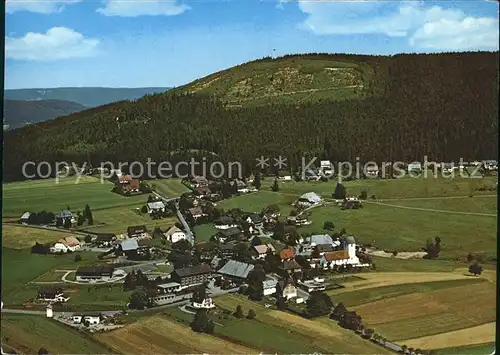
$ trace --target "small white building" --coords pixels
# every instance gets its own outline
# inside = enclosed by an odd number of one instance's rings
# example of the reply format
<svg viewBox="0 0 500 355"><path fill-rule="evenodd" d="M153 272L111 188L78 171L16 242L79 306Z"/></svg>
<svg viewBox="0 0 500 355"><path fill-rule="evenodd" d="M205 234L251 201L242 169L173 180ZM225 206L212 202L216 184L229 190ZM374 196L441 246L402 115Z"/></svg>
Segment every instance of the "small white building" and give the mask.
<svg viewBox="0 0 500 355"><path fill-rule="evenodd" d="M147 214L158 213L162 212L161 213L165 212L165 205L163 201L156 201L152 202L148 202L147 205Z"/></svg>
<svg viewBox="0 0 500 355"><path fill-rule="evenodd" d="M31 213L30 212L26 212L21 216L20 220L21 224L26 225L28 224L29 219L31 215Z"/></svg>
<svg viewBox="0 0 500 355"><path fill-rule="evenodd" d="M53 312L52 307L49 303L49 305L47 305L46 310L46 317L48 318L52 318L53 316Z"/></svg>
<svg viewBox="0 0 500 355"><path fill-rule="evenodd" d="M51 253L64 253L68 252L68 248L65 244L58 242L54 244L55 245L49 248L51 249L49 249Z"/></svg>
<svg viewBox="0 0 500 355"><path fill-rule="evenodd" d="M239 226L238 225L237 222L236 224L233 218L227 216L223 216L214 222L214 224L215 228L223 230L231 228L235 228Z"/></svg>
<svg viewBox="0 0 500 355"><path fill-rule="evenodd" d="M322 203L323 201L320 196L313 192L308 192L300 196L297 202L300 205L306 206L310 206Z"/></svg>
<svg viewBox="0 0 500 355"><path fill-rule="evenodd" d="M171 282L169 283L161 284L157 286L157 289L159 293L167 294L176 293L182 290L181 284L176 282Z"/></svg>
<svg viewBox="0 0 500 355"><path fill-rule="evenodd" d="M272 295L276 293L276 289L277 281L275 280L266 280L264 281L263 282L263 295L265 296Z"/></svg>
<svg viewBox="0 0 500 355"><path fill-rule="evenodd" d="M210 297L206 297L202 302L203 303L192 302L192 307L196 309L211 309L215 308L215 305Z"/></svg>
<svg viewBox="0 0 500 355"><path fill-rule="evenodd" d="M72 320L74 324L79 324L87 322L91 325L96 325L100 324L101 318L102 317L98 314L76 314L72 315Z"/></svg>
<svg viewBox="0 0 500 355"><path fill-rule="evenodd" d="M164 233L165 238L172 243L175 243L181 240L186 239L186 234L179 228L175 226L172 226L168 231Z"/></svg>

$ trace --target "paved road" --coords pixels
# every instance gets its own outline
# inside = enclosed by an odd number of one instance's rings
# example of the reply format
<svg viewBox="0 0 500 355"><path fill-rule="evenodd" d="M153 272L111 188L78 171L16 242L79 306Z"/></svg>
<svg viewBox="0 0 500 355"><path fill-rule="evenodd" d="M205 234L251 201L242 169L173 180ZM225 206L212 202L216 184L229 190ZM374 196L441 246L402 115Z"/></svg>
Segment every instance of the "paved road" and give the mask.
<svg viewBox="0 0 500 355"><path fill-rule="evenodd" d="M166 203L173 201L176 201L176 209L178 218L185 230L186 238L193 246L195 240L194 235L190 227L182 214L179 210L179 206L177 201L181 198L180 197L168 198L165 197L156 192L152 193L161 199Z"/></svg>

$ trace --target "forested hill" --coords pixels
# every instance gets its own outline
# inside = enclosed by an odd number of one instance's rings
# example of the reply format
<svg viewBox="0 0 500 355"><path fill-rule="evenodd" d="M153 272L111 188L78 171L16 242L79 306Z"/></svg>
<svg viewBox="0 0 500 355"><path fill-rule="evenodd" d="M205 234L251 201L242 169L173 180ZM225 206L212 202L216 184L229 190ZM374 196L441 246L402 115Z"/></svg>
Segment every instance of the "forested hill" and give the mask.
<svg viewBox="0 0 500 355"><path fill-rule="evenodd" d="M84 110L85 107L77 103L68 101L54 100L27 101L15 100L4 100L4 111L3 118L4 126L8 124L8 129L13 129L21 127L25 125L53 119L60 116L64 116L72 113Z"/></svg>
<svg viewBox="0 0 500 355"><path fill-rule="evenodd" d="M69 116L8 132L4 138L4 173L6 179L21 179L21 165L28 160L91 162L94 166L103 161L168 160L174 163L178 159L194 156L192 151L216 153L216 160L244 162L248 168L253 167L257 156L286 156L290 165L299 164L302 156L328 157L334 161L355 160L356 156L363 160L387 161L423 159L424 154L434 160L479 159L495 159L498 153L498 52L419 55L401 55L385 57L324 55L291 56L284 60L302 61L350 61L370 72L370 78L362 78L369 89L357 97L338 99L327 96L321 100L286 103L278 100L269 100L267 104L228 109L225 94L203 95L201 89L198 93L183 94L206 78L166 94L149 95L135 102L124 101L73 114ZM269 67L282 65L283 60L264 59L259 62ZM240 71L253 62L233 69ZM226 76L231 74L231 69L222 73Z"/></svg>

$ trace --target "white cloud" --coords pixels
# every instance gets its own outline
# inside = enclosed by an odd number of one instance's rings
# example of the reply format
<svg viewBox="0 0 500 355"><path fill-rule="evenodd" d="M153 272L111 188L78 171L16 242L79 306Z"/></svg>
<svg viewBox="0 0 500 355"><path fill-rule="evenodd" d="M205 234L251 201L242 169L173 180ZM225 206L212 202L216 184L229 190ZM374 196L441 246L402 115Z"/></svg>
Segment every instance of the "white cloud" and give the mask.
<svg viewBox="0 0 500 355"><path fill-rule="evenodd" d="M29 32L23 37L16 38L10 37L6 37L5 44L5 49L6 57L11 59L24 60L51 61L56 60L91 56L95 54L99 41L98 39L86 38L81 34L71 29L63 27L53 27L45 33L37 33Z"/></svg>
<svg viewBox="0 0 500 355"><path fill-rule="evenodd" d="M479 18L467 17L461 20L451 20L443 19L436 21L427 23L416 31L410 39L410 45L420 48L427 49L456 50L489 49L498 49L499 37L499 21L491 18Z"/></svg>
<svg viewBox="0 0 500 355"><path fill-rule="evenodd" d="M96 10L98 12L106 16L136 17L139 16L172 16L181 14L191 8L184 4L177 3L177 0L135 0L130 1L118 0L104 0L104 7Z"/></svg>
<svg viewBox="0 0 500 355"><path fill-rule="evenodd" d="M80 2L81 0L28 0L6 0L6 13L11 14L15 12L25 11L43 14L48 14L60 12L64 10L65 5L68 5Z"/></svg>
<svg viewBox="0 0 500 355"><path fill-rule="evenodd" d="M342 2L334 0L313 1L299 0L299 9L308 16L300 25L301 28L319 35L377 34L392 37L408 37L410 45L416 48L428 48L452 50L457 50L477 48L485 49L498 48L498 18L481 18L467 17L465 13L458 9L447 9L437 6L429 6L423 1L411 1L389 2L356 0L349 2Z"/></svg>

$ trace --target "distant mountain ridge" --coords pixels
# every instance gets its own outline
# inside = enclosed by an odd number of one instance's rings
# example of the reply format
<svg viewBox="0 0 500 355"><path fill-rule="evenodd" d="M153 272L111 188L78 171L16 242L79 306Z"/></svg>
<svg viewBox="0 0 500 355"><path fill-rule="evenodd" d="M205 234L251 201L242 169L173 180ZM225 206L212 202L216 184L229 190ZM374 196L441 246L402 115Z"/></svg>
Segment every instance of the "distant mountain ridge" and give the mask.
<svg viewBox="0 0 500 355"><path fill-rule="evenodd" d="M78 103L69 101L55 100L26 101L18 100L12 100L4 99L4 111L3 118L4 130L13 129L25 126L26 125L49 120L81 111L86 109L86 107Z"/></svg>
<svg viewBox="0 0 500 355"><path fill-rule="evenodd" d="M148 94L161 93L165 92L171 88L167 87L154 87L132 88L117 88L95 87L62 87L60 88L44 88L22 89L13 89L4 91L4 99L13 100L33 101L50 100L70 101L81 105L90 108L108 104L114 102L126 100L136 100Z"/></svg>

